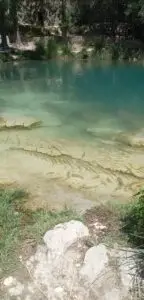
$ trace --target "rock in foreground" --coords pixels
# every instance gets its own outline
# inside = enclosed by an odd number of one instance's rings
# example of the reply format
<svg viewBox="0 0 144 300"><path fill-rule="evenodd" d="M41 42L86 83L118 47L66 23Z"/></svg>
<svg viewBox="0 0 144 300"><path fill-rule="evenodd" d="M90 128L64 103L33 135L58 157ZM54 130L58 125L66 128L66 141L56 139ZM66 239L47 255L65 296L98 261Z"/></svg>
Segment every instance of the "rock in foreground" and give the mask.
<svg viewBox="0 0 144 300"><path fill-rule="evenodd" d="M132 254L128 255L127 251L120 251L109 249L102 244L88 248L85 241L90 238L88 228L82 223L78 221L71 221L66 223L55 226L54 229L47 232L44 237L44 244L38 246L36 252L28 261L23 263L28 271L29 277L22 280L20 276L16 278L10 276L3 281L3 288L6 293L6 299L33 300L39 300L43 299L56 300L60 299L63 300L74 299L81 300L85 299L90 300L122 300L129 299L129 289L131 288L132 280L131 268L135 272L134 264L132 261Z"/></svg>

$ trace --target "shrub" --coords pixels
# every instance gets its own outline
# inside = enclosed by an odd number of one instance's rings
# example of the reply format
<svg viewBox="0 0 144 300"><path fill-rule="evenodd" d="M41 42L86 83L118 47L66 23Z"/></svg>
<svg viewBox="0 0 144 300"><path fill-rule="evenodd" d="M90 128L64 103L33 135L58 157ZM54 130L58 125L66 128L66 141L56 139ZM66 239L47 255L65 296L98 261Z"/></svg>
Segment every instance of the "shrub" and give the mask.
<svg viewBox="0 0 144 300"><path fill-rule="evenodd" d="M104 39L100 38L102 39L98 39L95 44L94 47L94 52L97 53L95 52L99 52L105 47L105 43Z"/></svg>
<svg viewBox="0 0 144 300"><path fill-rule="evenodd" d="M44 41L43 40L39 40L36 44L36 48L34 52L34 58L39 60L40 58L40 60L44 58L45 56L45 48Z"/></svg>
<svg viewBox="0 0 144 300"><path fill-rule="evenodd" d="M125 214L123 218L124 226L123 231L128 235L128 239L131 244L137 247L143 248L144 250L144 190L142 190L136 194L134 198L134 200L131 204L127 206L127 209Z"/></svg>
<svg viewBox="0 0 144 300"><path fill-rule="evenodd" d="M112 60L115 61L119 60L121 51L120 46L117 44L113 43L111 46L111 50Z"/></svg>
<svg viewBox="0 0 144 300"><path fill-rule="evenodd" d="M64 43L66 44L63 44L61 48L62 54L64 56L70 56L68 57L73 56L71 49L68 43Z"/></svg>
<svg viewBox="0 0 144 300"><path fill-rule="evenodd" d="M53 39L51 39L53 38L49 39L47 44L46 51L46 57L49 59L56 58L58 53L58 46L57 42Z"/></svg>
<svg viewBox="0 0 144 300"><path fill-rule="evenodd" d="M89 56L86 48L85 47L81 50L80 55L81 59L85 59L83 60L88 59Z"/></svg>
<svg viewBox="0 0 144 300"><path fill-rule="evenodd" d="M143 286L144 272L144 190L142 190L136 194L132 203L127 205L127 208L123 218L122 217L123 225L122 231L127 235L128 241L134 248L132 255L132 258L135 259L136 263L136 272L133 277L133 280L132 291L134 295L134 299L144 299L144 290Z"/></svg>
<svg viewBox="0 0 144 300"><path fill-rule="evenodd" d="M45 57L45 47L44 42L43 40L39 40L39 41L35 43L35 50L25 50L20 52L19 54L20 54L22 59L25 58L25 59L36 60L43 60Z"/></svg>

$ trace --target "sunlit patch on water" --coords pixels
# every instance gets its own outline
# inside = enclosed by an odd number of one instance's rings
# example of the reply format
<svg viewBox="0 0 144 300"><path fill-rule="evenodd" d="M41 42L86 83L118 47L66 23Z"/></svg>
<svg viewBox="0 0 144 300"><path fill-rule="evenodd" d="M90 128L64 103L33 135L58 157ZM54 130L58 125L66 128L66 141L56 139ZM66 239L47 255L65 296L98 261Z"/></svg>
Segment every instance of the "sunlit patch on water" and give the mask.
<svg viewBox="0 0 144 300"><path fill-rule="evenodd" d="M144 71L142 67L126 66L120 66L98 67L93 64L88 66L79 63L75 68L75 63L58 63L54 62L44 63L21 63L16 66L12 65L1 66L0 76L0 181L11 181L29 190L32 196L30 207L34 206L39 207L42 199L48 205L58 203L67 204L67 193L76 191L81 193L82 207L85 201L104 201L114 199L126 199L134 192L136 187L142 187L144 180L144 156L143 152L144 140L144 123L143 119L144 107L144 94L143 79ZM67 191L63 193L63 202L54 191L55 184ZM50 188L53 192L49 198Z"/></svg>

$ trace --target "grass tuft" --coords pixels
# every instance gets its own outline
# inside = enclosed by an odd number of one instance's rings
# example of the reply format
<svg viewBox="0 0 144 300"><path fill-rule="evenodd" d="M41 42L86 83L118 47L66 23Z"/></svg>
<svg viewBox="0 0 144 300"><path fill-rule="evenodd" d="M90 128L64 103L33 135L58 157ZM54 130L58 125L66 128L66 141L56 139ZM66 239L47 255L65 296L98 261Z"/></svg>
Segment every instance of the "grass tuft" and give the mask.
<svg viewBox="0 0 144 300"><path fill-rule="evenodd" d="M122 220L124 224L123 230L128 236L129 242L134 246L144 249L144 190L140 190L135 196L133 200L127 207L125 214L122 219Z"/></svg>
<svg viewBox="0 0 144 300"><path fill-rule="evenodd" d="M133 287L133 291L135 296L133 299L144 299L144 290L143 286L144 276L144 190L140 190L134 197L133 201L129 204L126 207L126 209L122 219L123 224L122 231L127 237L129 243L132 248L134 248L134 252L133 256L136 262L136 273L134 277Z"/></svg>
<svg viewBox="0 0 144 300"><path fill-rule="evenodd" d="M19 259L18 257L21 255L22 245L28 240L32 240L36 243L40 242L42 237L46 231L56 225L56 224L65 222L74 219L79 219L75 212L70 210L66 209L60 212L51 211L39 210L33 212L29 210L25 210L23 205L28 195L25 191L18 189L0 189L0 277L5 275L14 270L18 267Z"/></svg>

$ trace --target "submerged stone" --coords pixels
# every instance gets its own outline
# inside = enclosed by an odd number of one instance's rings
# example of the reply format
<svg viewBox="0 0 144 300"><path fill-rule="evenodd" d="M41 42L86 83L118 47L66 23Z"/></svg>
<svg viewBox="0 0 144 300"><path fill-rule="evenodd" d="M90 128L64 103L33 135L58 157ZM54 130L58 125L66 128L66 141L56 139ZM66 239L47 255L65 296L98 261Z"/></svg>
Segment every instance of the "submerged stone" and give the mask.
<svg viewBox="0 0 144 300"><path fill-rule="evenodd" d="M94 127L87 128L86 131L91 134L95 136L100 136L100 137L105 135L107 136L115 134L122 132L122 130L121 126L117 120L113 119L105 119L107 120L102 120L97 123Z"/></svg>
<svg viewBox="0 0 144 300"><path fill-rule="evenodd" d="M144 145L144 130L142 130L142 131L134 133L122 133L120 134L116 137L117 141L121 142L129 146L143 147Z"/></svg>
<svg viewBox="0 0 144 300"><path fill-rule="evenodd" d="M39 127L41 125L42 121L30 117L24 116L19 117L15 116L14 116L5 115L0 117L0 130L8 129L19 128L31 129L37 127Z"/></svg>
<svg viewBox="0 0 144 300"><path fill-rule="evenodd" d="M98 127L96 128L87 128L87 129L86 131L91 134L96 136L98 135L111 134L115 133L119 133L122 131L117 128L108 128L102 127Z"/></svg>

